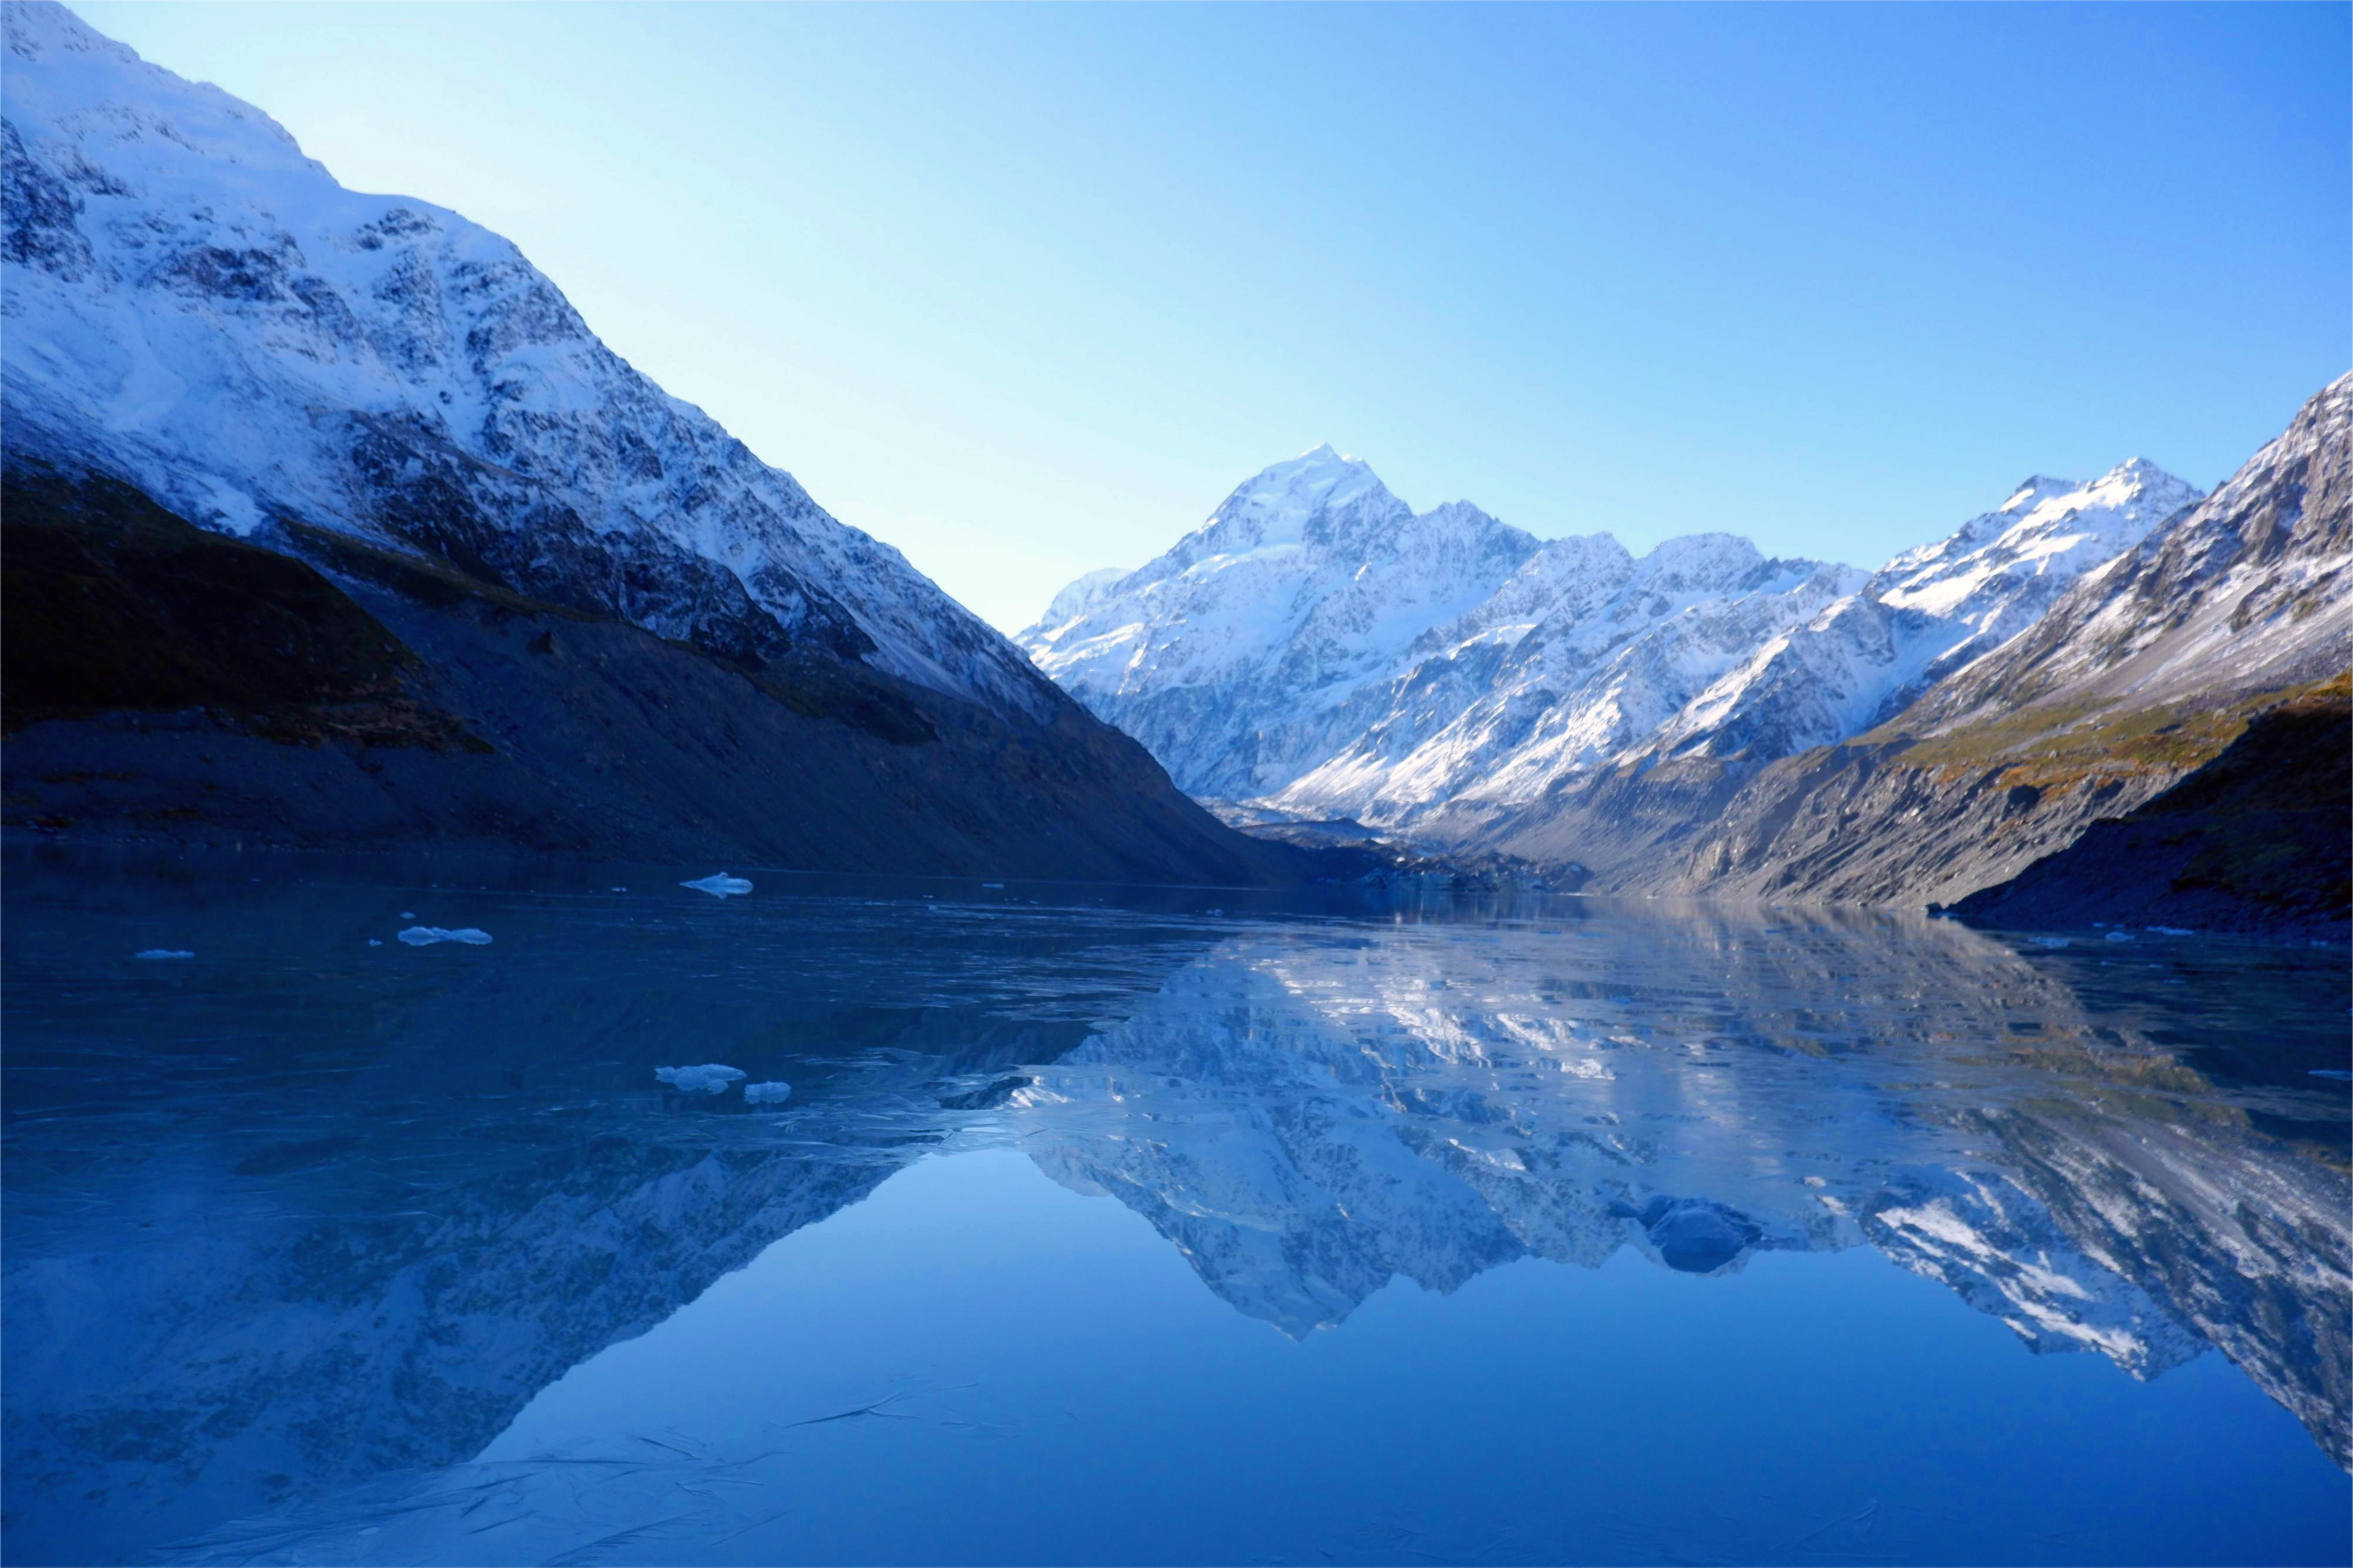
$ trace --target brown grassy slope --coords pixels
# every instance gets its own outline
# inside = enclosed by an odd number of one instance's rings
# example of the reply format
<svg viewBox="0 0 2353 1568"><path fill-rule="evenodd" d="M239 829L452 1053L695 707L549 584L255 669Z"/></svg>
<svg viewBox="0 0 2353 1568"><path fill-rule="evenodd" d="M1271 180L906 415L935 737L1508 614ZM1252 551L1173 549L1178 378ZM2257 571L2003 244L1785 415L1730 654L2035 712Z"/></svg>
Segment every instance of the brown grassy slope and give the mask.
<svg viewBox="0 0 2353 1568"><path fill-rule="evenodd" d="M1957 912L1975 923L2020 928L2090 925L2094 921L2227 930L2335 931L2353 913L2353 704L2342 678L2254 717L2228 747L2171 787L2119 818L2097 822L2066 848L2038 860L2014 879L1961 900Z"/></svg>

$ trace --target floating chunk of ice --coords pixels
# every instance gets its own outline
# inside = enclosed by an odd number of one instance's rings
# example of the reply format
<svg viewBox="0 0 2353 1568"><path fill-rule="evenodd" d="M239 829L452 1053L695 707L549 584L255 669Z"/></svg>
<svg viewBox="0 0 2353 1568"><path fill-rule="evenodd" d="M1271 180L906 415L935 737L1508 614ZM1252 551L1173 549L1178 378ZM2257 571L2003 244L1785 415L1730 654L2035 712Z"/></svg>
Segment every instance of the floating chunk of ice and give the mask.
<svg viewBox="0 0 2353 1568"><path fill-rule="evenodd" d="M2310 1075L2343 1080L2353 1079L2353 1072L2343 1069L2310 1069Z"/></svg>
<svg viewBox="0 0 2353 1568"><path fill-rule="evenodd" d="M2131 934L2123 931L2110 931L2105 935L2105 941L2112 942L2129 942L2136 940Z"/></svg>
<svg viewBox="0 0 2353 1568"><path fill-rule="evenodd" d="M722 1093L731 1082L747 1076L743 1070L721 1064L656 1068L654 1077L686 1092Z"/></svg>
<svg viewBox="0 0 2353 1568"><path fill-rule="evenodd" d="M2031 939L2034 944L2049 948L2063 948L2070 945L2070 939L2057 936L2042 936Z"/></svg>
<svg viewBox="0 0 2353 1568"><path fill-rule="evenodd" d="M790 1084L780 1081L767 1081L756 1083L745 1083L743 1091L745 1101L754 1104L779 1103L789 1098L792 1092Z"/></svg>
<svg viewBox="0 0 2353 1568"><path fill-rule="evenodd" d="M413 921L417 918L414 911L402 911L399 918L406 920Z"/></svg>
<svg viewBox="0 0 2353 1568"><path fill-rule="evenodd" d="M616 893L626 893L628 889L625 887L621 887L616 886L609 889L609 891Z"/></svg>
<svg viewBox="0 0 2353 1568"><path fill-rule="evenodd" d="M722 872L701 879L682 881L680 886L702 891L721 899L746 894L753 890L753 884L750 880Z"/></svg>
<svg viewBox="0 0 2353 1568"><path fill-rule="evenodd" d="M384 944L380 939L368 939L367 943L370 947L380 947Z"/></svg>
<svg viewBox="0 0 2353 1568"><path fill-rule="evenodd" d="M414 926L397 932L397 940L407 946L419 947L443 942L454 942L470 945L484 945L491 942L492 938L486 932L475 928L447 929L429 926Z"/></svg>
<svg viewBox="0 0 2353 1568"><path fill-rule="evenodd" d="M2195 930L2185 928L2175 928L2158 925L2154 925L2147 929L2153 933L2177 937L2185 937L2196 934Z"/></svg>
<svg viewBox="0 0 2353 1568"><path fill-rule="evenodd" d="M1000 881L985 881L980 885L985 889L1001 889L1006 885Z"/></svg>
<svg viewBox="0 0 2353 1568"><path fill-rule="evenodd" d="M150 961L191 960L195 955L191 950L169 950L157 948L141 951L134 955L137 959Z"/></svg>

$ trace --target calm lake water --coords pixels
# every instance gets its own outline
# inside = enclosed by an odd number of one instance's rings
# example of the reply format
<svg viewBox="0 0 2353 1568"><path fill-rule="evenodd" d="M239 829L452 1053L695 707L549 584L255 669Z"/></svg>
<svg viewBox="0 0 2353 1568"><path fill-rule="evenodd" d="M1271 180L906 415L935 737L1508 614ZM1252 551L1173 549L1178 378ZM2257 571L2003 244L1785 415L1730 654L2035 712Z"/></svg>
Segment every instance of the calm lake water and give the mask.
<svg viewBox="0 0 2353 1568"><path fill-rule="evenodd" d="M10 1563L2313 1563L2353 1557L2346 953L2153 935L2052 946L1890 915L1533 900L1393 901L908 881L868 885L753 871L751 894L722 899L677 885L715 867L493 873L453 865L357 870L247 858L157 868L17 856L5 868L4 1553ZM709 1063L792 1087L778 1105L670 1087L655 1069ZM486 931L489 945L401 943L417 924Z"/></svg>

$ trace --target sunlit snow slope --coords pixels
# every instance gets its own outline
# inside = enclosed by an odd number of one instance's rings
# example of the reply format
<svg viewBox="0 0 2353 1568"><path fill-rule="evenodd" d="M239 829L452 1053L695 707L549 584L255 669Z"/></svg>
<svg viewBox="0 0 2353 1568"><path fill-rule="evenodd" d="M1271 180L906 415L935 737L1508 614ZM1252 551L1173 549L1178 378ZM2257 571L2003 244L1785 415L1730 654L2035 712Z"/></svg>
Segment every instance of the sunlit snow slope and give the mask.
<svg viewBox="0 0 2353 1568"><path fill-rule="evenodd" d="M57 5L14 1L5 7L5 315L0 360L14 451L56 450L127 478L193 521L249 536L289 518L447 561L545 601L610 614L721 654L763 658L799 649L861 660L921 685L1043 717L1053 708L1026 658L882 544L829 517L787 473L766 465L700 410L668 395L602 344L554 285L507 240L430 203L346 191L267 115L209 85L187 82L94 32Z"/></svg>
<svg viewBox="0 0 2353 1568"><path fill-rule="evenodd" d="M1132 574L1096 573L1071 585L1022 638L1042 668L1101 715L1145 741L1183 785L1203 795L1260 800L1291 814L1405 825L1467 807L1492 813L1540 798L1567 777L1645 758L1703 756L1759 763L1866 729L2031 626L2067 586L2200 498L2195 489L2136 458L2087 485L2038 477L1946 539L1903 553L1873 575L1829 563L1769 559L1730 532L1679 537L1637 558L1607 533L1538 542L1462 502L1417 515L1360 462L1323 448L1259 474L1162 558Z"/></svg>

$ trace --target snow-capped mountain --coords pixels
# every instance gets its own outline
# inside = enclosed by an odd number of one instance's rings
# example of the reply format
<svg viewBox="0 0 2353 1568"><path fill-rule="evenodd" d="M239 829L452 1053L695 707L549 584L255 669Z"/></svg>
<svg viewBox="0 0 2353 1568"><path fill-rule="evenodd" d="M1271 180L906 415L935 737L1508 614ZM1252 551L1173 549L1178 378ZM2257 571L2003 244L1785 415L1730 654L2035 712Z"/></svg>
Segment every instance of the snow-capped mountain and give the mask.
<svg viewBox="0 0 2353 1568"><path fill-rule="evenodd" d="M1234 798L1272 792L1325 758L1362 726L1351 700L1397 676L1419 637L1488 599L1538 547L1535 539L1461 502L1418 516L1363 463L1324 447L1267 469L1235 490L1205 523L1156 560L1128 574L1094 573L1062 590L1041 621L1019 636L1041 668L1104 720L1143 741L1182 786L1198 795Z"/></svg>
<svg viewBox="0 0 2353 1568"><path fill-rule="evenodd" d="M2233 696L2341 674L2353 647L2353 601L2347 589L2353 564L2353 373L2316 394L2284 432L2174 526L2139 539L2103 571L2088 574L2023 637L1948 684L1915 716L1922 728L1944 728L2066 691L2076 701L2137 707L2191 695Z"/></svg>
<svg viewBox="0 0 2353 1568"><path fill-rule="evenodd" d="M2032 624L2066 587L2199 499L2195 489L2137 458L2086 485L2039 477L1947 538L1901 554L1874 574L1817 561L1769 559L1736 534L1672 539L1638 559L1607 533L1537 542L1461 502L1418 516L1358 462L1323 448L1258 475L1169 552L1134 574L1096 573L1069 586L1022 639L1046 671L1103 717L1145 742L1182 785L1205 795L1260 799L1288 815L1430 826L1439 813L1489 816L1541 797L1567 777L1620 763L1689 755L1757 764L1866 729Z"/></svg>
<svg viewBox="0 0 2353 1568"><path fill-rule="evenodd" d="M1855 594L1795 631L1767 644L1661 730L1651 750L1657 755L1704 755L1767 761L1861 731L1903 710L1926 689L2003 644L2034 623L2073 581L2134 545L2170 516L2201 499L2195 488L2136 458L2087 485L2038 476L2028 480L1999 509L1972 520L1947 538L1897 555Z"/></svg>
<svg viewBox="0 0 2353 1568"><path fill-rule="evenodd" d="M539 599L607 615L739 659L815 650L1005 710L1048 717L1056 706L1022 655L881 543L829 517L794 479L616 356L513 245L444 207L346 190L261 110L147 63L47 0L6 6L5 325L0 361L13 451L60 454L129 479L194 522L268 541L288 519L442 560Z"/></svg>
<svg viewBox="0 0 2353 1568"><path fill-rule="evenodd" d="M2195 923L2252 924L2311 916L2282 882L2261 899L2226 875L2285 865L2312 868L2318 894L2332 837L2341 855L2342 811L2327 812L2326 746L2308 758L2291 747L2226 763L2241 740L2286 733L2252 721L2284 704L2329 703L2353 653L2353 375L2316 393L2283 432L2210 496L2160 521L2119 554L2074 576L2024 630L1937 680L1901 712L1835 746L1798 752L1748 774L1681 763L1594 776L1472 834L1478 846L1546 862L1575 859L1593 875L1592 889L1920 903L1959 900L2063 855L2097 822L2125 818L2208 767L2253 770L2272 813L2225 849L2178 821L2156 837L2172 848L2143 855L2137 889L2092 857L2071 872L2107 919L2189 924L2169 894L2241 887L2236 907L2206 906ZM2327 835L2306 847L2295 813L2306 803ZM2014 900L2002 912L2011 923L2043 918Z"/></svg>
<svg viewBox="0 0 2353 1568"><path fill-rule="evenodd" d="M1380 695L1382 710L1356 740L1273 797L1280 807L1302 815L1400 824L1440 809L1496 808L1539 796L1559 777L1607 764L1645 746L1753 656L1853 592L1862 577L1855 569L1814 561L1767 559L1745 538L1705 533L1664 542L1638 561L1608 535L1550 542L1496 600L1425 638L1414 666Z"/></svg>

